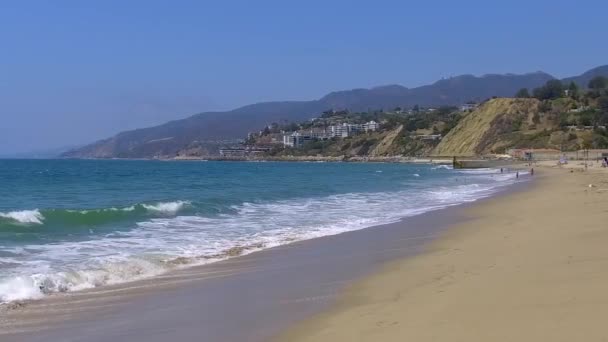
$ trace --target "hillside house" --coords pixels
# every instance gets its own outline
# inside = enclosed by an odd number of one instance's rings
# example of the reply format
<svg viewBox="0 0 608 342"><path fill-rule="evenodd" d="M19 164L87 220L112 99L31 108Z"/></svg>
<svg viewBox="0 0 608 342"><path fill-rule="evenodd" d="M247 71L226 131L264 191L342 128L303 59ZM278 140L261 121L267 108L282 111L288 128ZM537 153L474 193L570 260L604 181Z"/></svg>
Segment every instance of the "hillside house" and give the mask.
<svg viewBox="0 0 608 342"><path fill-rule="evenodd" d="M476 109L479 105L478 103L473 102L469 102L460 106L460 111L464 112Z"/></svg>

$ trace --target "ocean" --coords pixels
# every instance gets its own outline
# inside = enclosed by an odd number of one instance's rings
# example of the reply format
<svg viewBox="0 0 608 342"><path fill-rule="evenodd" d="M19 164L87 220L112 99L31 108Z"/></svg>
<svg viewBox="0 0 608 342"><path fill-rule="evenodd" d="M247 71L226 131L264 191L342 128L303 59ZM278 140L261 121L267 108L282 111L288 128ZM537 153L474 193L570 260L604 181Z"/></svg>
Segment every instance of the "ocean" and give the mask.
<svg viewBox="0 0 608 342"><path fill-rule="evenodd" d="M402 218L481 199L526 178L498 170L454 170L444 165L372 163L330 163L101 160L0 160L0 303L40 298L53 293L74 291L143 279L181 268L209 263L293 242L361 229L398 221Z"/></svg>

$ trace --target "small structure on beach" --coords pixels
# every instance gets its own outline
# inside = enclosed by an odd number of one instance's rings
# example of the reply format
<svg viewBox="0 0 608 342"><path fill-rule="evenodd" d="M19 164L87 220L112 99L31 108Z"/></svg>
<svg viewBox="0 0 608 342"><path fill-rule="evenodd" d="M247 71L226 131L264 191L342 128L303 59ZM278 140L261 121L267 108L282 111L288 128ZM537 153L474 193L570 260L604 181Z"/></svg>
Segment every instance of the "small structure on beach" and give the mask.
<svg viewBox="0 0 608 342"><path fill-rule="evenodd" d="M514 158L522 160L533 160L537 161L548 160L559 160L563 158L570 160L599 160L608 157L608 149L593 149L573 151L561 151L554 149L511 149L506 152Z"/></svg>
<svg viewBox="0 0 608 342"><path fill-rule="evenodd" d="M507 151L507 154L514 158L524 160L558 160L561 154L561 151L556 149L527 149L511 149Z"/></svg>

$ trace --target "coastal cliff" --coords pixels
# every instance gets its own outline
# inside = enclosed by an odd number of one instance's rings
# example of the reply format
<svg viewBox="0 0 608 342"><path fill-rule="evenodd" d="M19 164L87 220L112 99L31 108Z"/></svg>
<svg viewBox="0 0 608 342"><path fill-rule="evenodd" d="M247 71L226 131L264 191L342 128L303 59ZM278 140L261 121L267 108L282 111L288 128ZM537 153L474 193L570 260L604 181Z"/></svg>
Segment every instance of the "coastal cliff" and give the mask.
<svg viewBox="0 0 608 342"><path fill-rule="evenodd" d="M462 119L442 140L432 152L433 155L442 156L472 156L492 153L504 149L512 143L514 129L522 130L528 133L534 125L534 117L538 114L540 101L536 99L522 99L502 98L488 101Z"/></svg>

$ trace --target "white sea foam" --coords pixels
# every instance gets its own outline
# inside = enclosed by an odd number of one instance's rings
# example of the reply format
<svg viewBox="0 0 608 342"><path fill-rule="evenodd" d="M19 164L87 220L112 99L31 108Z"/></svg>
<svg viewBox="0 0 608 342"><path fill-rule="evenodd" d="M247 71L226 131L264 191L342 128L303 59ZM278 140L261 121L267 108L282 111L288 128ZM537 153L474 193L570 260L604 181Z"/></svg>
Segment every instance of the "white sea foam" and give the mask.
<svg viewBox="0 0 608 342"><path fill-rule="evenodd" d="M453 169L453 167L449 165L437 165L439 166L432 167L431 170L446 169Z"/></svg>
<svg viewBox="0 0 608 342"><path fill-rule="evenodd" d="M24 224L43 224L44 217L37 208L33 210L28 210L5 212L7 213L0 212L0 217L8 219Z"/></svg>
<svg viewBox="0 0 608 342"><path fill-rule="evenodd" d="M17 276L0 283L0 303L29 299L37 299L43 297L43 294L36 285L32 277L23 276Z"/></svg>
<svg viewBox="0 0 608 342"><path fill-rule="evenodd" d="M161 202L154 204L143 204L142 206L148 210L165 214L175 214L191 203L187 201L175 201L173 202Z"/></svg>
<svg viewBox="0 0 608 342"><path fill-rule="evenodd" d="M133 205L131 206L119 208L114 207L98 209L73 210L65 210L68 212L84 214L94 213L109 212L119 212L117 211L129 212L133 211L137 208Z"/></svg>
<svg viewBox="0 0 608 342"><path fill-rule="evenodd" d="M217 261L236 254L246 254L258 250L302 240L346 232L397 221L401 218L476 200L490 195L498 189L515 181L514 174L501 174L495 170L477 170L472 173L455 174L453 179L434 186L390 192L340 194L316 198L305 198L259 203L244 203L232 206L232 212L214 216L181 216L149 219L138 223L136 228L128 231L117 231L91 240L32 245L2 249L10 255L18 255L20 264L4 270L0 278L0 302L37 298L49 293L72 291L131 281L156 275L180 267ZM144 208L168 214L176 213L190 203L183 201L148 204Z"/></svg>

